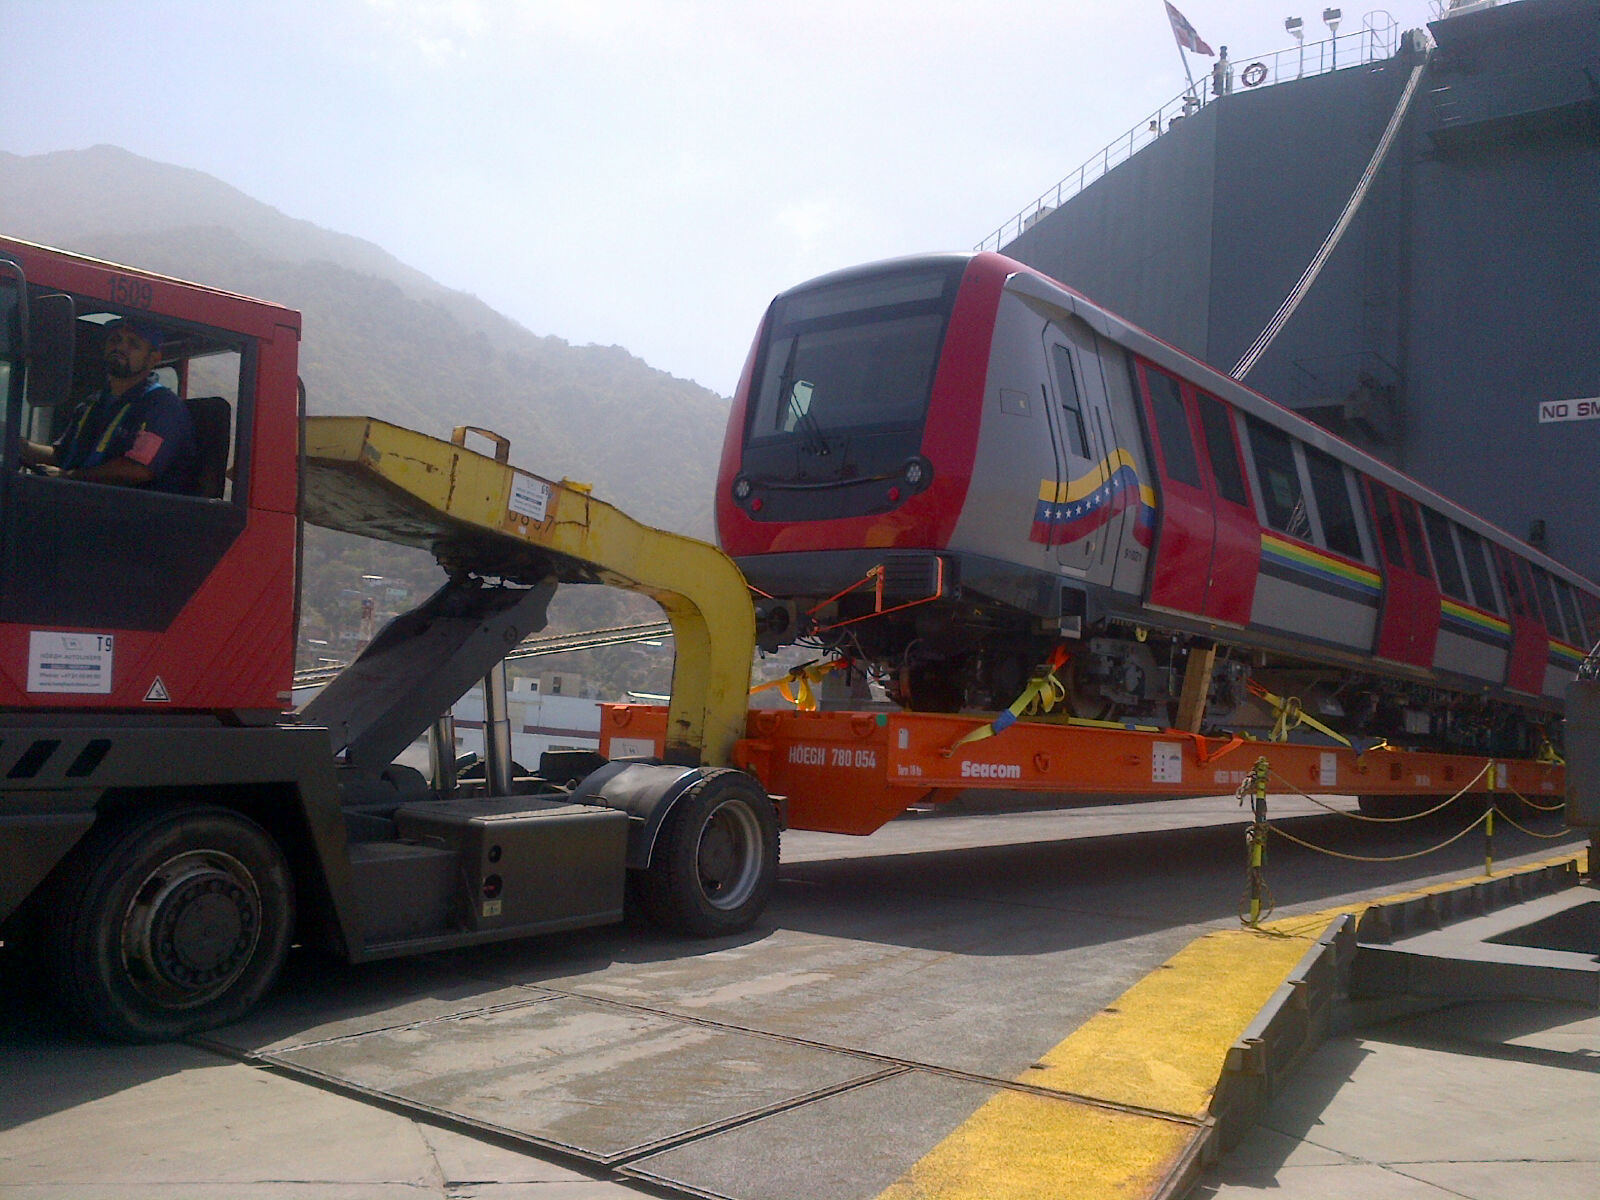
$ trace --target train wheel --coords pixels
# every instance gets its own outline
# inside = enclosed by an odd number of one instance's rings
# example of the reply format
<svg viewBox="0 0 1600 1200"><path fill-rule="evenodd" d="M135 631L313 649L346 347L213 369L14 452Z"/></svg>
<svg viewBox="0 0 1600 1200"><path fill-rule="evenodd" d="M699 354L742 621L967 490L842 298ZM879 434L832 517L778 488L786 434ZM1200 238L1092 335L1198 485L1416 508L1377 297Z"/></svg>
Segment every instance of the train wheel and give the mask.
<svg viewBox="0 0 1600 1200"><path fill-rule="evenodd" d="M59 881L56 923L48 950L55 989L71 1012L102 1033L127 1042L166 1040L235 1021L250 1010L276 979L290 944L294 912L293 878L278 844L256 823L231 810L207 807L158 810L96 828L76 853Z"/></svg>
<svg viewBox="0 0 1600 1200"><path fill-rule="evenodd" d="M965 690L961 676L965 666L959 664L942 663L913 665L906 673L902 690L901 703L911 711L937 713L956 713L962 710Z"/></svg>
<svg viewBox="0 0 1600 1200"><path fill-rule="evenodd" d="M1110 720L1115 713L1117 707L1100 690L1098 682L1086 678L1086 673L1074 658L1067 663L1065 684L1067 693L1066 699L1072 716L1089 720Z"/></svg>
<svg viewBox="0 0 1600 1200"><path fill-rule="evenodd" d="M740 932L752 924L769 899L776 882L779 851L778 819L772 802L754 778L736 770L722 769L709 772L678 799L659 832L650 867L636 878L636 895L652 925L701 937Z"/></svg>

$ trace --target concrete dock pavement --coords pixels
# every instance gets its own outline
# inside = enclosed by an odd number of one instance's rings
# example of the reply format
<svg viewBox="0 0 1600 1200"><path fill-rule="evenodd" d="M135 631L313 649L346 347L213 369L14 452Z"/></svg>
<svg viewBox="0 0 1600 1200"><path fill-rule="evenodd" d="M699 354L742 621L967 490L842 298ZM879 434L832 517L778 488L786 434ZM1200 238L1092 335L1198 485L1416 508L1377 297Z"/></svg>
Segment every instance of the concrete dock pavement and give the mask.
<svg viewBox="0 0 1600 1200"><path fill-rule="evenodd" d="M692 945L618 929L351 968L297 958L287 981L251 1021L190 1045L130 1048L82 1042L43 1009L0 996L0 1199L259 1200L374 1196L554 1200L634 1196L732 1197L736 1200L875 1200L997 1095L1026 1095L1050 1107L1074 1103L1016 1082L1070 1068L1050 1052L1154 976L1188 948L1236 930L1241 859L1237 804L1211 801L1066 812L1038 810L908 819L867 840L805 835L788 838L780 892L763 927L746 937ZM1303 916L1468 874L1473 854L1417 876L1415 866L1338 868L1287 851L1270 863L1284 912ZM620 1101L595 1086L606 1069L629 1084L627 1062L666 1066L654 1076L687 1093L674 1103L666 1090ZM1310 1154L1332 1154L1315 1138L1278 1164L1270 1145L1256 1165L1286 1187ZM1503 843L1506 868L1555 853L1548 844ZM1201 1186L1255 1187L1236 1156ZM1483 1093L1504 1097L1493 1071L1517 1059L1479 1054ZM611 1163L551 1148L573 1133L605 1135L587 1144ZM1388 1046L1370 1030L1360 1064L1378 1063ZM1020 1200L980 1171L975 1194ZM1594 1054L1591 1032L1581 1028L1567 1062ZM1330 816L1306 813L1301 832L1333 833ZM1069 1194L1048 1179L1039 1196Z"/></svg>
<svg viewBox="0 0 1600 1200"><path fill-rule="evenodd" d="M1330 1039L1312 1054L1238 1147L1205 1173L1191 1200L1462 1200L1548 1200L1600 1196L1600 1013L1582 1005L1506 1000L1466 1003Z"/></svg>

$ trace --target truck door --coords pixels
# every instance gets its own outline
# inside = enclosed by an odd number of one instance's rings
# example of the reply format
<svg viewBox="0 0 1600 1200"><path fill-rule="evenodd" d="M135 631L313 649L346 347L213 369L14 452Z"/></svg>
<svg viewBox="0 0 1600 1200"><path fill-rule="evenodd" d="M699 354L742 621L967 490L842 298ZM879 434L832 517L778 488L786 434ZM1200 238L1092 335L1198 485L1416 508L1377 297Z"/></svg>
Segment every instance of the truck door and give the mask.
<svg viewBox="0 0 1600 1200"><path fill-rule="evenodd" d="M1374 653L1380 658L1431 669L1440 625L1441 597L1422 532L1420 516L1413 499L1371 479L1362 480L1378 534L1378 551L1383 570L1383 588Z"/></svg>
<svg viewBox="0 0 1600 1200"><path fill-rule="evenodd" d="M1511 627L1511 647L1508 655L1505 687L1534 697L1543 693L1549 646L1548 631L1540 614L1526 562L1496 544L1493 553L1507 603L1507 614Z"/></svg>
<svg viewBox="0 0 1600 1200"><path fill-rule="evenodd" d="M1247 625L1257 578L1261 538L1249 494L1231 411L1216 398L1201 393L1148 363L1137 365L1144 407L1155 450L1155 461L1162 488L1154 566L1149 576L1150 605L1203 616L1224 624Z"/></svg>
<svg viewBox="0 0 1600 1200"><path fill-rule="evenodd" d="M1109 531L1110 497L1105 494L1108 475L1081 383L1082 379L1065 332L1053 323L1045 326L1044 337L1051 393L1047 405L1057 467L1055 520L1050 527L1058 564L1084 572L1100 559L1099 551Z"/></svg>

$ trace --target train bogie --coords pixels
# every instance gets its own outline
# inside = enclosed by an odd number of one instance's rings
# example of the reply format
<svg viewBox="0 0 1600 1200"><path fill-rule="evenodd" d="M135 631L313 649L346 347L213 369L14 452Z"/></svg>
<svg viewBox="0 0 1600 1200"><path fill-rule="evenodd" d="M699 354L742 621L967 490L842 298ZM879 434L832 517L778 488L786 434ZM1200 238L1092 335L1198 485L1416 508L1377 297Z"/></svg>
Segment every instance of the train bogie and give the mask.
<svg viewBox="0 0 1600 1200"><path fill-rule="evenodd" d="M1522 749L1551 714L1600 622L1595 586L1329 434L1017 262L983 254L906 260L829 276L780 296L767 315L731 413L716 502L720 536L760 594L767 643L811 637L876 667L900 701L926 709L1007 705L1042 660L1061 646L1070 705L1081 716L1172 720L1192 651L1217 649L1207 689L1212 717L1250 724L1278 715L1249 691L1286 695L1352 730L1477 749Z"/></svg>

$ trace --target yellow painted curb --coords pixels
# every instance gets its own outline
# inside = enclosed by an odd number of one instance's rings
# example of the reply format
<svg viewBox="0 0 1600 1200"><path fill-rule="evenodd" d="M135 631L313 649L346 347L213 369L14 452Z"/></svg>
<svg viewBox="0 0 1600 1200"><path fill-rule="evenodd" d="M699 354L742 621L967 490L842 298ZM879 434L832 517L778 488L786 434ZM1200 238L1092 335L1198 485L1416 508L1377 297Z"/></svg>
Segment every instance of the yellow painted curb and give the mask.
<svg viewBox="0 0 1600 1200"><path fill-rule="evenodd" d="M1000 1091L880 1195L880 1200L1043 1200L1117 1200L1155 1195L1207 1134L1209 1110L1228 1052L1335 918L1384 904L1456 889L1481 881L1476 877L1272 922L1257 930L1222 930L1201 936L1090 1019L1041 1059L1018 1083L1062 1093L1060 1100L1016 1091ZM1570 853L1494 876L1515 875L1574 860Z"/></svg>
<svg viewBox="0 0 1600 1200"><path fill-rule="evenodd" d="M1107 1197L1147 1195L1172 1171L1199 1131L1192 1125L1017 1092L1000 1092L883 1194L883 1200L991 1200L1046 1196L1056 1200L1103 1200Z"/></svg>

